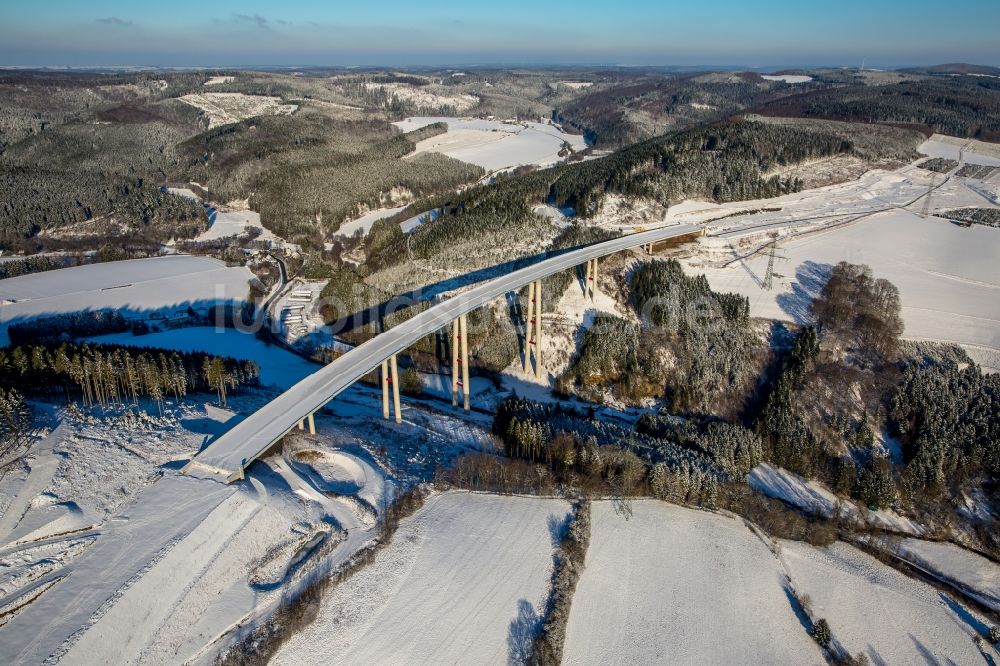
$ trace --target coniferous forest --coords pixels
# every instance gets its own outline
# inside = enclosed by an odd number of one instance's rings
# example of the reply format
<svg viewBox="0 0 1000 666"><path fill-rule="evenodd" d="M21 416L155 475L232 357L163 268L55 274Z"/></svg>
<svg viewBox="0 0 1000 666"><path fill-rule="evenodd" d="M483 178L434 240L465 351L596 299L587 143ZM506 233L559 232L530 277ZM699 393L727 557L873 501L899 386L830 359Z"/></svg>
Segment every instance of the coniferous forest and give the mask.
<svg viewBox="0 0 1000 666"><path fill-rule="evenodd" d="M216 392L220 403L225 404L227 394L245 387L257 386L259 379L259 368L255 362L215 356L201 352L179 352L170 350L89 343L63 343L56 345L22 345L0 348L0 384L21 394L59 399L81 400L88 405L108 406L114 404L135 403L142 397L160 404L167 398L179 399L193 392Z"/></svg>

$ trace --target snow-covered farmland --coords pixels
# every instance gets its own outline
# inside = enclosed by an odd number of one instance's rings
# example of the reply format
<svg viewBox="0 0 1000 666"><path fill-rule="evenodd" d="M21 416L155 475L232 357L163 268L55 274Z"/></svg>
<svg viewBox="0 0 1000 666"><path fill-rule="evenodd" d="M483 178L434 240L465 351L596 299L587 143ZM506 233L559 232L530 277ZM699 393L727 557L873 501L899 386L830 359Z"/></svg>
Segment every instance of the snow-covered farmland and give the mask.
<svg viewBox="0 0 1000 666"><path fill-rule="evenodd" d="M634 501L631 520L617 515L611 502L604 501L593 504L591 543L572 604L566 638L564 662L568 664L758 664L767 663L822 664L825 660L794 611L781 566L767 547L741 520L653 501Z"/></svg>
<svg viewBox="0 0 1000 666"><path fill-rule="evenodd" d="M780 555L799 594L808 596L814 617L827 619L836 642L851 656L864 652L873 664L932 663L965 664L983 664L985 659L973 642L974 635L982 631L983 623L964 608L925 583L909 578L857 549L839 542L821 550L800 542L781 541Z"/></svg>
<svg viewBox="0 0 1000 666"><path fill-rule="evenodd" d="M559 155L566 143L575 151L586 149L586 144L582 136L567 133L557 126L532 122L522 122L516 123L493 120L441 117L415 117L394 123L404 131L412 131L436 122L445 122L449 128L446 133L420 141L414 154L425 152L438 152L463 161L481 166L488 171L498 171L522 165L534 164L544 166L562 161L567 154Z"/></svg>
<svg viewBox="0 0 1000 666"><path fill-rule="evenodd" d="M89 310L114 309L127 316L138 316L166 310L186 311L189 306L204 309L216 304L228 303L239 304L246 299L252 274L244 267L228 267L222 262L212 258L184 255L170 255L156 258L101 263L62 269L0 280L0 343L6 344L8 325L31 318Z"/></svg>
<svg viewBox="0 0 1000 666"><path fill-rule="evenodd" d="M280 97L254 95L239 93L207 92L183 95L177 99L200 110L209 118L209 128L240 121L247 118L264 115L291 115L299 108L294 104L283 104Z"/></svg>
<svg viewBox="0 0 1000 666"><path fill-rule="evenodd" d="M313 623L286 643L272 662L278 664L355 663L515 663L536 630L547 594L553 563L554 544L568 515L568 504L559 500L474 494L456 492L434 496L398 529L390 545L376 556L375 561L327 594Z"/></svg>

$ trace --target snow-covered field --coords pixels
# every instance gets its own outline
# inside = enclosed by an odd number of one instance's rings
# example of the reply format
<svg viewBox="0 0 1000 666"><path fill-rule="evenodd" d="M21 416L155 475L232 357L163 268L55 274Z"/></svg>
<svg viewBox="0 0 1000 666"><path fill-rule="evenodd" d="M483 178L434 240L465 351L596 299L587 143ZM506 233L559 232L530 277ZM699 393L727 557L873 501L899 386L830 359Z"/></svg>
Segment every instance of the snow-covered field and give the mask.
<svg viewBox="0 0 1000 666"><path fill-rule="evenodd" d="M224 211L209 209L209 228L194 239L196 241L203 241L212 240L243 235L252 229L259 229L260 233L255 239L265 241L279 238L264 227L261 222L259 213L249 210L232 209Z"/></svg>
<svg viewBox="0 0 1000 666"><path fill-rule="evenodd" d="M287 389L321 367L278 346L267 345L252 334L228 328L204 327L187 327L137 336L128 333L114 334L89 338L95 342L144 347L157 347L182 351L198 351L256 361L260 368L261 384Z"/></svg>
<svg viewBox="0 0 1000 666"><path fill-rule="evenodd" d="M299 108L294 104L283 104L280 97L248 95L241 93L207 92L183 95L177 99L202 111L209 117L209 129L222 125L236 122L251 117L265 115L291 115Z"/></svg>
<svg viewBox="0 0 1000 666"><path fill-rule="evenodd" d="M335 234L336 236L347 237L351 237L360 230L364 236L368 233L376 221L389 217L403 210L407 206L403 205L398 207L377 209L359 217L342 224Z"/></svg>
<svg viewBox="0 0 1000 666"><path fill-rule="evenodd" d="M670 208L662 224L705 222L708 235L681 260L691 273L705 273L714 289L742 293L750 299L752 315L802 322L808 315L808 305L821 288L829 269L840 261L869 264L877 277L889 278L900 290L906 338L934 340L962 345L974 360L988 369L1000 369L1000 262L1000 230L976 225L967 229L951 223L946 217L921 217L926 205L930 213L968 206L992 206L986 198L961 177L936 182L934 175L911 165L893 172L871 171L855 181L765 200L717 204L689 201ZM768 262L767 246L776 235L779 240L772 291L762 289ZM925 195L932 183L936 185L928 205Z"/></svg>
<svg viewBox="0 0 1000 666"><path fill-rule="evenodd" d="M829 518L839 515L861 521L876 528L917 536L924 534L924 528L905 517L889 509L874 511L856 505L852 500L840 498L818 481L812 480L808 481L793 473L766 463L762 463L753 469L747 479L748 483L753 489L797 507L808 513Z"/></svg>
<svg viewBox="0 0 1000 666"><path fill-rule="evenodd" d="M823 664L824 658L797 616L787 594L784 573L770 550L740 520L653 501L633 501L634 516L627 521L615 513L611 501L593 503L591 543L572 604L565 645L564 664Z"/></svg>
<svg viewBox="0 0 1000 666"><path fill-rule="evenodd" d="M242 303L247 296L252 273L244 267L228 267L222 262L212 258L184 255L169 255L162 257L92 264L0 280L0 343L6 344L6 331L9 324L29 318L90 310L115 309L127 315L153 312L161 310L185 310L189 306L206 309L217 303Z"/></svg>
<svg viewBox="0 0 1000 666"><path fill-rule="evenodd" d="M905 338L932 340L962 345L977 362L992 369L1000 366L1000 230L978 225L966 229L941 218L923 218L912 212L899 210L871 216L850 226L782 242L775 268L779 275L771 292L761 289L761 281L766 272L768 255L764 252L724 269L705 269L713 289L744 294L750 299L752 315L803 322L807 316L809 303L821 287L832 266L841 261L870 265L876 277L888 279L900 289Z"/></svg>
<svg viewBox="0 0 1000 666"><path fill-rule="evenodd" d="M857 549L839 542L821 550L801 542L781 541L780 555L799 594L808 595L814 617L828 619L835 640L851 656L864 652L873 664L937 663L946 664L984 664L984 657L973 643L974 634L982 631L984 624L969 611L925 583L909 578Z"/></svg>
<svg viewBox="0 0 1000 666"><path fill-rule="evenodd" d="M1000 612L1000 566L982 556L951 543L929 541L917 539L903 539L891 549L899 557L975 593L980 602Z"/></svg>
<svg viewBox="0 0 1000 666"><path fill-rule="evenodd" d="M787 74L783 75L761 75L761 78L770 81L778 81L790 84L799 84L808 82L813 80L811 76L805 75L790 75Z"/></svg>
<svg viewBox="0 0 1000 666"><path fill-rule="evenodd" d="M329 592L322 602L316 620L284 645L272 662L276 664L443 663L493 664L514 662L537 628L547 594L556 537L568 514L568 504L559 500L487 495L453 492L431 497L424 507L401 525L390 545L376 556L374 562Z"/></svg>
<svg viewBox="0 0 1000 666"><path fill-rule="evenodd" d="M481 166L488 171L497 171L527 164L548 165L562 161L565 156L558 155L564 143L568 143L574 151L584 150L586 144L582 136L570 134L553 125L532 122L510 123L501 121L466 118L434 117L415 117L394 123L404 131L411 131L436 122L448 123L448 132L418 142L415 154L423 152L439 152L459 160Z"/></svg>
<svg viewBox="0 0 1000 666"><path fill-rule="evenodd" d="M961 156L964 161L970 164L989 166L1000 166L1000 146L975 140L971 140L935 134L918 148L919 152L929 157L944 158L958 161Z"/></svg>

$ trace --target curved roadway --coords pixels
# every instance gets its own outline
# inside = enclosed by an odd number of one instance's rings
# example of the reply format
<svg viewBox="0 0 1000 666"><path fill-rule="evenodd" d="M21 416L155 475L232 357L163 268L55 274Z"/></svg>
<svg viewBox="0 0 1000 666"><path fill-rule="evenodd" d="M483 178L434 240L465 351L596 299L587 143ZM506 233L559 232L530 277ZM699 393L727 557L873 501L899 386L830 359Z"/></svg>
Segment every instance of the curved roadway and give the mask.
<svg viewBox="0 0 1000 666"><path fill-rule="evenodd" d="M602 257L649 243L702 232L703 228L697 225L677 225L627 235L614 239L571 250L483 283L431 307L408 320L360 345L299 382L222 435L195 456L192 462L230 474L230 479L239 478L239 473L300 422L366 374L379 367L382 361L406 349L424 337L444 328L457 318L529 283L582 264L591 259Z"/></svg>

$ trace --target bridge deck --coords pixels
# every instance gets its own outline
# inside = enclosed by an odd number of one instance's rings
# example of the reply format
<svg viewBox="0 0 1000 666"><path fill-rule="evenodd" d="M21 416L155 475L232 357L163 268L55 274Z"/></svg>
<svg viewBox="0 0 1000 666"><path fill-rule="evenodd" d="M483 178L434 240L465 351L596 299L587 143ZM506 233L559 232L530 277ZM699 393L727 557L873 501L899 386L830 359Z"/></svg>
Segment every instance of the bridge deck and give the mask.
<svg viewBox="0 0 1000 666"><path fill-rule="evenodd" d="M384 359L403 351L424 337L444 328L459 316L487 304L506 293L517 290L531 282L574 267L594 258L598 258L653 242L700 233L702 228L695 225L676 225L628 235L565 252L481 284L431 307L408 320L360 345L302 380L212 442L194 458L194 462L236 475L310 414L316 411L354 382L378 367Z"/></svg>

